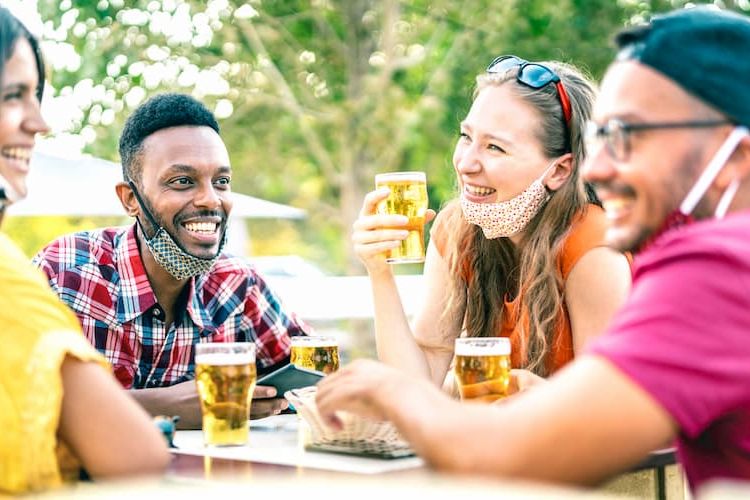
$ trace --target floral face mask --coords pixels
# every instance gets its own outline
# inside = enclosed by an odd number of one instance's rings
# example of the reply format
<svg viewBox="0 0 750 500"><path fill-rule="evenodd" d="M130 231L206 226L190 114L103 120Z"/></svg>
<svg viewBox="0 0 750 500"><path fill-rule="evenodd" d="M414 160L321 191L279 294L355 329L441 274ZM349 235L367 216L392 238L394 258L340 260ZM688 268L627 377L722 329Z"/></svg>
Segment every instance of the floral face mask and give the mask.
<svg viewBox="0 0 750 500"><path fill-rule="evenodd" d="M478 203L467 200L462 193L460 201L464 217L468 222L479 226L487 239L495 239L501 237L509 237L522 231L548 200L550 195L542 180L554 165L554 161L543 173L540 177L535 180L523 192L508 200L494 203Z"/></svg>

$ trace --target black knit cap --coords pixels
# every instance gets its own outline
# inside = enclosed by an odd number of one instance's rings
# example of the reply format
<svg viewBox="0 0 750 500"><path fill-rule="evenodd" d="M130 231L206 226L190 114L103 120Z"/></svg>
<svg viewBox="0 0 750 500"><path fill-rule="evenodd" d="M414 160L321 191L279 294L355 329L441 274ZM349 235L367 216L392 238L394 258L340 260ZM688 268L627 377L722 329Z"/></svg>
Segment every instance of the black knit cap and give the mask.
<svg viewBox="0 0 750 500"><path fill-rule="evenodd" d="M709 7L698 7L674 11L665 15L655 16L649 24L621 31L614 40L620 49L617 60L634 59L658 71L672 80L688 92L724 114L737 124L750 126L750 17Z"/></svg>

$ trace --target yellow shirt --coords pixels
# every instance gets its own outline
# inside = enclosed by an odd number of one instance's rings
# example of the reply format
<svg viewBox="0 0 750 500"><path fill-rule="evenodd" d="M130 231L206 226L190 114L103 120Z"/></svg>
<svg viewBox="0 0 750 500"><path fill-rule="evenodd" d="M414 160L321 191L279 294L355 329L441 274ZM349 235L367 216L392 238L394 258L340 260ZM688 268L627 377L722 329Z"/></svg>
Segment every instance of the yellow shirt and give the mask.
<svg viewBox="0 0 750 500"><path fill-rule="evenodd" d="M35 269L7 237L0 233L0 491L16 493L46 489L61 485L61 460L68 454L56 437L59 421L63 391L61 373L61 365L67 354L83 360L95 361L107 367L106 362L84 338L76 317L58 300L39 271Z"/></svg>

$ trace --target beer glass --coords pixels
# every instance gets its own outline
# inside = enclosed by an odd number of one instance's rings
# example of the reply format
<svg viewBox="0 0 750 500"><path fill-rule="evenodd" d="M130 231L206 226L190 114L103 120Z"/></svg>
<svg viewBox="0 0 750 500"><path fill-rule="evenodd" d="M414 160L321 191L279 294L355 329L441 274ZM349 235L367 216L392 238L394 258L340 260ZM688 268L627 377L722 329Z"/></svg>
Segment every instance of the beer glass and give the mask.
<svg viewBox="0 0 750 500"><path fill-rule="evenodd" d="M291 357L290 362L297 367L311 369L329 374L335 371L339 368L339 361L338 344L335 336L293 336L291 339Z"/></svg>
<svg viewBox="0 0 750 500"><path fill-rule="evenodd" d="M474 401L491 402L506 396L510 379L510 358L511 346L508 338L490 337L492 338L460 338L455 340L455 377L462 401Z"/></svg>
<svg viewBox="0 0 750 500"><path fill-rule="evenodd" d="M426 186L426 176L424 172L396 172L390 173L377 174L375 178L376 189L388 187L391 191L388 197L377 205L377 213L383 215L405 215L410 219L405 229L409 231L407 238L402 241L399 247L389 250L386 261L393 264L400 263L414 263L423 262L425 258L424 236L425 214L428 207L428 202Z"/></svg>
<svg viewBox="0 0 750 500"><path fill-rule="evenodd" d="M253 393L256 382L255 345L251 343L200 343L195 346L196 380L202 415L202 425L205 445L214 446L242 445L248 442L248 423Z"/></svg>

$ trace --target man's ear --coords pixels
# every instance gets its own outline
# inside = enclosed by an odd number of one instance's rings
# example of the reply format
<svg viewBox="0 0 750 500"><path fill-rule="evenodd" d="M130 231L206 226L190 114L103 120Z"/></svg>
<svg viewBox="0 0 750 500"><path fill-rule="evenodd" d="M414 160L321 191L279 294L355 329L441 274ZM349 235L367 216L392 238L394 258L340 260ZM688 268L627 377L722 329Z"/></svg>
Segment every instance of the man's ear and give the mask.
<svg viewBox="0 0 750 500"><path fill-rule="evenodd" d="M120 200L123 207L128 216L135 217L140 215L140 207L133 191L129 184L125 182L119 182L115 187L117 195Z"/></svg>
<svg viewBox="0 0 750 500"><path fill-rule="evenodd" d="M559 189L568 179L571 175L573 170L573 160L572 153L567 153L556 160L555 165L548 174L545 183L548 189L555 191Z"/></svg>
<svg viewBox="0 0 750 500"><path fill-rule="evenodd" d="M719 190L723 192L733 180L738 179L744 181L750 178L750 135L746 135L741 139L733 153L728 160L726 165L721 169L714 182L714 186Z"/></svg>

